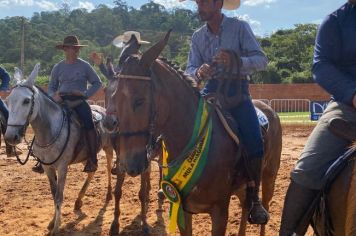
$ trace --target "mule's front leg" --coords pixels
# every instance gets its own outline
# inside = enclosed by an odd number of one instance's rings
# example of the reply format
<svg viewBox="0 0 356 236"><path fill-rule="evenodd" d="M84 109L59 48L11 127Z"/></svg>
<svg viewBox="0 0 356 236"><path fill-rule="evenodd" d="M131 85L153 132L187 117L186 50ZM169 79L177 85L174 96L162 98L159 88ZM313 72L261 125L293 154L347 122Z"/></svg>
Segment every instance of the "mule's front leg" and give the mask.
<svg viewBox="0 0 356 236"><path fill-rule="evenodd" d="M60 167L58 171L58 176L57 187L55 197L55 210L54 225L52 230L49 235L53 235L57 233L60 225L61 219L61 207L63 200L63 193L66 179L67 175L67 166L63 167Z"/></svg>
<svg viewBox="0 0 356 236"><path fill-rule="evenodd" d="M190 236L194 235L192 233L192 214L185 212L184 213L184 217L185 227L184 229L179 227L180 235L183 236Z"/></svg>
<svg viewBox="0 0 356 236"><path fill-rule="evenodd" d="M229 200L226 202L225 202L215 205L210 213L212 221L212 236L220 236L225 235L228 218L228 214Z"/></svg>
<svg viewBox="0 0 356 236"><path fill-rule="evenodd" d="M120 201L122 194L122 187L125 177L125 173L120 171L118 171L117 178L117 180L115 188L115 204L114 215L114 219L111 225L110 231L110 235L114 236L115 235L119 235L120 225L119 226L120 207Z"/></svg>
<svg viewBox="0 0 356 236"><path fill-rule="evenodd" d="M148 235L149 233L149 228L147 222L147 216L149 201L149 193L151 188L150 181L151 166L150 164L146 171L142 174L141 175L141 186L139 194L139 198L141 203L141 214L142 226L142 230L144 235Z"/></svg>
<svg viewBox="0 0 356 236"><path fill-rule="evenodd" d="M55 206L55 199L57 188L57 179L56 172L54 168L51 168L47 166L43 166L44 170L47 176L49 181L50 187L51 192L54 203ZM53 229L56 215L54 211L54 213L53 217L49 224L47 228L50 230L52 230Z"/></svg>

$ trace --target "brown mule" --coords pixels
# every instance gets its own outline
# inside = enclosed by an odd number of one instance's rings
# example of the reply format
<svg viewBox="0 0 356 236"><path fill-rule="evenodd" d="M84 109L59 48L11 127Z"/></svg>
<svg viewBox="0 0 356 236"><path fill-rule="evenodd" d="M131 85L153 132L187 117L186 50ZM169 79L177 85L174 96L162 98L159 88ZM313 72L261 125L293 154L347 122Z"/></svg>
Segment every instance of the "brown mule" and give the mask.
<svg viewBox="0 0 356 236"><path fill-rule="evenodd" d="M108 109L108 115L104 124L108 129L121 131L118 141L120 145L120 166L131 176L143 175L150 167L148 157L151 141L161 134L169 153L168 166L174 166L187 156L181 155L182 151L189 141L193 131L195 116L201 96L199 92L191 86L194 82L185 76L166 61L157 58L168 41L169 33L165 38L152 47L142 55L130 54L125 58L119 58L124 61L119 76L120 82L110 99ZM193 235L192 214L206 213L210 214L212 221L212 235L220 236L225 234L227 222L230 197L240 189L239 197L244 204L246 183L243 178L238 181L236 166L240 153L239 148L223 127L216 113L212 109L209 113L212 121L212 134L206 164L191 192L182 201L185 226L179 228L181 235ZM280 122L278 116L271 108L264 104L256 102L257 106L266 114L270 124L265 144L264 167L262 171L262 203L266 209L273 195L275 181L280 161L282 142L282 135ZM110 234L115 235L119 233L119 201L121 192L116 185L115 196L116 201L113 221L111 227ZM244 235L247 217L247 209L243 208L242 220L239 235ZM127 47L136 47L136 42L130 42ZM263 226L260 235L265 235Z"/></svg>

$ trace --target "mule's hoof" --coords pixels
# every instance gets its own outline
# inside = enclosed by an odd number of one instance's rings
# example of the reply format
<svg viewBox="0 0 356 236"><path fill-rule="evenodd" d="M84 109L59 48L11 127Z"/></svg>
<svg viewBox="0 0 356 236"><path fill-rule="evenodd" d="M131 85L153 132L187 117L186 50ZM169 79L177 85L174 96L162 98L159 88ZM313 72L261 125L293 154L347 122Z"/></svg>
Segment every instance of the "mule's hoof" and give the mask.
<svg viewBox="0 0 356 236"><path fill-rule="evenodd" d="M150 235L150 231L148 226L143 226L142 230L143 234L143 235L147 236Z"/></svg>
<svg viewBox="0 0 356 236"><path fill-rule="evenodd" d="M118 174L118 170L116 164L113 168L112 166L111 173L112 175L116 176Z"/></svg>
<svg viewBox="0 0 356 236"><path fill-rule="evenodd" d="M165 198L165 196L162 189L159 189L157 193L158 197L160 200L164 200Z"/></svg>
<svg viewBox="0 0 356 236"><path fill-rule="evenodd" d="M77 211L81 209L82 205L82 201L80 200L76 200L75 203L74 210Z"/></svg>
<svg viewBox="0 0 356 236"><path fill-rule="evenodd" d="M117 223L112 223L110 229L109 235L112 236L119 236L119 224Z"/></svg>
<svg viewBox="0 0 356 236"><path fill-rule="evenodd" d="M53 220L48 224L47 229L51 231L53 229L54 225L54 221Z"/></svg>
<svg viewBox="0 0 356 236"><path fill-rule="evenodd" d="M95 172L97 170L98 166L97 164L92 163L89 161L88 160L84 168L83 172L90 173Z"/></svg>

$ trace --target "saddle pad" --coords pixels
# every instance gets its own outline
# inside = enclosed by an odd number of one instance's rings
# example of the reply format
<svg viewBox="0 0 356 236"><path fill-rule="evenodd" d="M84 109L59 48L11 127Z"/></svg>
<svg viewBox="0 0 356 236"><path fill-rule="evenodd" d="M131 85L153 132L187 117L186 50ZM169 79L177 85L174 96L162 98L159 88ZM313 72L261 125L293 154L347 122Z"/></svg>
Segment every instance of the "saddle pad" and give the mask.
<svg viewBox="0 0 356 236"><path fill-rule="evenodd" d="M255 106L255 108L258 119L260 126L261 126L265 129L268 130L269 124L268 118L267 117L260 109Z"/></svg>

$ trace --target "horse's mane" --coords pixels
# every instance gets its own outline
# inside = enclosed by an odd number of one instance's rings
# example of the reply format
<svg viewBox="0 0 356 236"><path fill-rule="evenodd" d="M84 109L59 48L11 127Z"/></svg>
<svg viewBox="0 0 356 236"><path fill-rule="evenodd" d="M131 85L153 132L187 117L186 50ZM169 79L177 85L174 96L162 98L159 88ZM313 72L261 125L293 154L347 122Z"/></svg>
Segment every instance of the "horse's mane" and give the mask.
<svg viewBox="0 0 356 236"><path fill-rule="evenodd" d="M183 70L181 70L179 66L175 64L171 61L166 58L162 57L160 57L159 60L161 60L171 72L172 72L187 85L192 89L194 93L196 93L200 94L199 91L198 85L194 78L185 74Z"/></svg>

